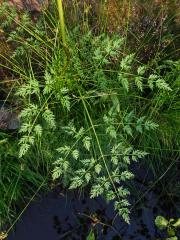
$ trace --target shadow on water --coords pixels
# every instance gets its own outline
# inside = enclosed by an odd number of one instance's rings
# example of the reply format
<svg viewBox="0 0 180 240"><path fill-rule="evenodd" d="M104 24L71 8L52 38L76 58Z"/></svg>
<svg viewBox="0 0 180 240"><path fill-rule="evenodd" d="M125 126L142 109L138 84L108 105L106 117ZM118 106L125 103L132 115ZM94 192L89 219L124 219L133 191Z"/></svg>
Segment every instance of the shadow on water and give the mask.
<svg viewBox="0 0 180 240"><path fill-rule="evenodd" d="M129 225L123 222L121 218L116 216L112 203L107 204L102 198L92 199L88 198L85 193L82 197L78 193L72 192L65 193L58 188L46 195L42 196L30 205L17 224L13 232L9 235L8 240L33 240L75 240L86 239L90 229L93 229L97 240L145 240L154 240L166 237L165 232L159 232L154 225L154 220L157 215L162 215L168 218L174 217L175 218L180 216L176 211L176 210L169 206L165 198L161 197L158 192L161 189L149 190L144 196L140 204L134 204L138 202L136 197L132 197L131 201L134 206L131 216L131 224ZM140 171L141 179L137 177L134 182L134 192L142 192L138 199L142 198L142 193L147 191L147 184L149 180L144 174L146 174Z"/></svg>

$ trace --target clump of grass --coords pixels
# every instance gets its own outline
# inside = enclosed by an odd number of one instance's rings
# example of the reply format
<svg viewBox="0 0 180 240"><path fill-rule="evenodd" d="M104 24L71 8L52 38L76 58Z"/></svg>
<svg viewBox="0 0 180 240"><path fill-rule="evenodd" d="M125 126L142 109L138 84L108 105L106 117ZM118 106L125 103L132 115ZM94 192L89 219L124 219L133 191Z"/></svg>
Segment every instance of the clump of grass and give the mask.
<svg viewBox="0 0 180 240"><path fill-rule="evenodd" d="M26 202L25 198L30 198L34 193L38 187L39 187L46 177L43 173L38 166L32 158L32 156L26 160L18 158L18 138L10 134L0 132L0 192L0 228L4 227L7 222L11 224L16 215L16 206L20 203L25 206ZM43 165L41 162L41 166Z"/></svg>

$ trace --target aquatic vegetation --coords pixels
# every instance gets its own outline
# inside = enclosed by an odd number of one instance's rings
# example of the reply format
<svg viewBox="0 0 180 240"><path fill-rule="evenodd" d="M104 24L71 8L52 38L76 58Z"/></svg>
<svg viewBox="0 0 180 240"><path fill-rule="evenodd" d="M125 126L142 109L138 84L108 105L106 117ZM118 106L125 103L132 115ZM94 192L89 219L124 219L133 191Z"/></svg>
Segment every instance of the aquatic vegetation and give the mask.
<svg viewBox="0 0 180 240"><path fill-rule="evenodd" d="M180 219L174 220L176 219L172 219L168 220L165 218L161 216L157 216L155 220L155 224L158 229L162 231L163 230L167 230L167 235L169 236L165 239L168 240L178 240L178 237L176 237L176 232L180 226Z"/></svg>

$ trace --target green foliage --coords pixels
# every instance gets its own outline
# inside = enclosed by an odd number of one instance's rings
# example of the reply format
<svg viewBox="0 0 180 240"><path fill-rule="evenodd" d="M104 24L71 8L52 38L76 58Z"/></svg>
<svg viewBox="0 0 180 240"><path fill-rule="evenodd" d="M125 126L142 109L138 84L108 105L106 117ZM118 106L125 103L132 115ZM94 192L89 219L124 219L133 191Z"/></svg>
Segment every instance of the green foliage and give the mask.
<svg viewBox="0 0 180 240"><path fill-rule="evenodd" d="M133 174L129 169L131 162L144 159L147 154L146 151L136 149L133 139L139 135L156 130L159 125L145 116L140 116L140 111L134 111L133 107L126 106L123 102L128 100L127 92L138 93L140 97L144 89L160 93L167 92L171 89L163 77L153 78L153 83L149 84L149 80L152 70L143 65L137 65L134 53L123 57L120 53L124 39L117 35L110 37L105 34L95 37L91 31L85 32L79 40L79 29L77 28L70 32L67 40L68 50L61 46L55 46L51 62L48 61L46 66L43 70L44 74L40 81L34 73L30 73L31 78L18 88L17 94L25 103L20 115L22 123L20 130L22 136L19 142L20 146L19 157L22 158L30 151L32 147L40 146L45 149L46 144L44 140L47 135L51 140L51 154L57 156L54 163L53 180L60 179L64 186L70 189L83 188L90 188L90 197L94 198L102 195L108 201L114 200L114 208L125 221L129 223L129 205L128 198L129 192L126 186L127 182L133 178ZM59 145L54 153L57 144L56 139L59 139ZM56 135L55 145L53 142L54 135ZM122 100L122 93L124 97Z"/></svg>
<svg viewBox="0 0 180 240"><path fill-rule="evenodd" d="M87 240L95 240L95 236L93 230L91 229L86 239Z"/></svg>
<svg viewBox="0 0 180 240"><path fill-rule="evenodd" d="M169 236L165 239L168 240L178 240L178 238L176 236L176 232L180 226L180 219L174 220L176 219L170 219L169 221L165 218L161 216L157 216L155 220L155 224L158 229L161 230L165 230L166 228L167 232L167 236Z"/></svg>
<svg viewBox="0 0 180 240"><path fill-rule="evenodd" d="M155 220L155 224L157 228L161 230L166 229L168 225L168 221L163 217L161 216L157 216Z"/></svg>
<svg viewBox="0 0 180 240"><path fill-rule="evenodd" d="M12 223L16 215L16 209L19 203L24 203L24 195L27 198L31 198L37 188L41 185L44 180L46 176L43 176L42 169L38 168L36 160L32 154L30 158L24 159L18 159L18 145L17 143L18 139L12 135L6 133L0 132L0 228L3 228L7 222Z"/></svg>
<svg viewBox="0 0 180 240"><path fill-rule="evenodd" d="M0 11L0 17L3 18L5 17L4 21L1 21L1 26L3 29L7 29L12 26L12 25L14 22L14 20L17 16L17 12L15 8L9 6L8 2L7 1L3 1L5 2L1 4ZM9 10L10 14L11 15L6 15L6 14Z"/></svg>
<svg viewBox="0 0 180 240"><path fill-rule="evenodd" d="M147 153L156 154L157 142L160 143L159 151L168 142L168 147L179 143L169 131L172 120L177 134L179 130L177 122L178 117L166 117L179 112L178 97L179 99L179 84L178 79L179 61L169 61L153 64L147 64L139 63L137 53L124 53L124 44L126 40L118 34L109 35L105 33L99 35L88 29L84 30L78 27L67 33L66 44L62 44L58 29L60 22L52 17L41 18L34 27L27 14L21 16L20 23L16 23L14 30L9 33L9 41L17 46L11 57L13 74L19 78L16 89L16 96L21 107L20 119L21 125L19 132L19 161L25 161L32 157L48 163L44 173L48 174L47 169L52 172L53 181L61 181L64 187L71 189L87 189L91 198L102 196L108 201L114 201L114 208L123 219L129 223L129 206L128 197L130 193L127 184L133 177L133 173L129 170L132 162L147 158ZM3 30L12 24L11 20L15 13L11 11ZM42 165L37 162L38 167Z"/></svg>

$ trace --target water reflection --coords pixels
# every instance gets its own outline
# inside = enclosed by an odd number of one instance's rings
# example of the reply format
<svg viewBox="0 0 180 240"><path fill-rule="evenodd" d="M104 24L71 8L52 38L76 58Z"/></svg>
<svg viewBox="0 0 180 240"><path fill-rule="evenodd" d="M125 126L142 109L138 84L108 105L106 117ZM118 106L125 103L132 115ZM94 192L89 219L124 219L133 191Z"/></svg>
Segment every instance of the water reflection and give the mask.
<svg viewBox="0 0 180 240"><path fill-rule="evenodd" d="M132 213L132 218L130 226L126 224L118 217L115 218L115 213L113 209L113 204L106 204L101 198L91 199L85 196L80 196L76 193L63 193L59 190L56 189L56 191L52 192L47 195L40 198L29 207L21 219L17 224L15 229L8 238L8 240L61 240L75 240L86 239L87 236L90 229L94 229L97 240L114 240L118 239L129 240L131 239L136 240L154 240L161 236L155 228L154 225L154 220L157 214L168 214L168 211L164 212L163 208L159 206L158 201L159 201L154 192L150 192L147 194L143 203L143 207L136 208Z"/></svg>

